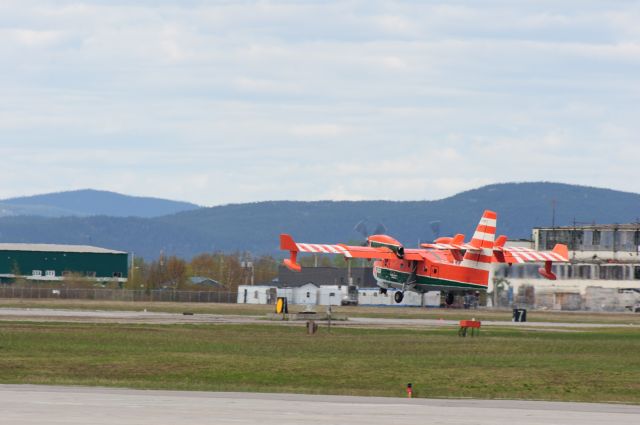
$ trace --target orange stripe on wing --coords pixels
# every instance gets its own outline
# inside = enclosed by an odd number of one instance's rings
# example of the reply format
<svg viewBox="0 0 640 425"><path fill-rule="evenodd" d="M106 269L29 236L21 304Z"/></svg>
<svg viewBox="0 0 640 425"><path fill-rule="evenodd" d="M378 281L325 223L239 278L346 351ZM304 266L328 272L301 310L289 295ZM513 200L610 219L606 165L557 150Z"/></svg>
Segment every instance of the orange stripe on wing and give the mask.
<svg viewBox="0 0 640 425"><path fill-rule="evenodd" d="M483 255L480 253L470 252L465 255L465 260L473 261L485 263L492 263L493 261L493 256Z"/></svg>

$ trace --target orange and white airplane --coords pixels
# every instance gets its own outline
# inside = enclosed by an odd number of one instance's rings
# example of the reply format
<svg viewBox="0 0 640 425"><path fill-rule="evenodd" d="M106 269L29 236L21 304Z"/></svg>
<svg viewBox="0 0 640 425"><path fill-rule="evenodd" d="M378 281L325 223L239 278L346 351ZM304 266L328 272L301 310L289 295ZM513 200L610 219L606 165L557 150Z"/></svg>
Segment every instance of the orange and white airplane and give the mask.
<svg viewBox="0 0 640 425"><path fill-rule="evenodd" d="M497 214L486 209L470 242L464 243L464 235L458 234L453 237L441 237L430 243L421 244L421 248L415 249L404 248L400 242L387 235L369 235L367 246L360 246L296 243L289 234L280 234L280 248L290 252L290 258L284 260L284 264L293 271L300 271L301 267L297 260L298 253L340 254L348 259L361 258L374 261L374 275L381 292L385 294L388 288L398 289L393 297L398 304L403 300L405 291L412 291L420 293L431 291L445 291L447 304L453 303L455 293L474 291L487 290L492 263L506 263L510 265L516 263L539 262L544 263L544 267L539 269L539 274L548 279L555 280L556 276L552 271L552 262L569 262L567 245L557 244L551 252L543 252L521 247L506 247L507 236L495 237L496 231Z"/></svg>

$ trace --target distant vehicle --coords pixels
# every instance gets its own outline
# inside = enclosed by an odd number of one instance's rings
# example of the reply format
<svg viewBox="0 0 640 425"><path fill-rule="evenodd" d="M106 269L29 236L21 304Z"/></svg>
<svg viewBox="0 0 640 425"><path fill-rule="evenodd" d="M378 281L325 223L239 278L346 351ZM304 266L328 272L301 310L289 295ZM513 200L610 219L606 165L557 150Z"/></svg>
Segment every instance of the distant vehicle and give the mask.
<svg viewBox="0 0 640 425"><path fill-rule="evenodd" d="M636 303L635 305L629 306L625 306L626 309L632 312L636 313L640 313L640 303Z"/></svg>
<svg viewBox="0 0 640 425"><path fill-rule="evenodd" d="M345 306L354 305L358 305L358 288L354 285L349 285L347 290L347 294L345 295L341 301L341 305Z"/></svg>
<svg viewBox="0 0 640 425"><path fill-rule="evenodd" d="M284 260L284 265L294 271L300 271L301 267L297 260L298 253L340 254L347 258L362 258L374 261L374 276L382 294L392 287L400 290L393 295L396 302L401 304L406 290L421 293L432 291L442 291L446 293L445 300L448 305L453 304L455 294L460 293L464 294L487 289L490 271L493 263L506 263L510 265L515 263L542 262L545 266L539 269L540 275L553 281L557 277L552 271L552 262L569 262L567 245L557 244L551 252L540 252L529 248L515 247L506 247L507 236L495 238L497 217L496 212L485 210L470 242L464 243L464 235L458 234L453 237L440 237L432 243L421 244L421 248L415 249L406 248L395 239L387 235L376 235L368 236L368 246L352 246L341 244L330 245L324 244L296 243L289 234L280 234L280 248L290 252L290 258Z"/></svg>

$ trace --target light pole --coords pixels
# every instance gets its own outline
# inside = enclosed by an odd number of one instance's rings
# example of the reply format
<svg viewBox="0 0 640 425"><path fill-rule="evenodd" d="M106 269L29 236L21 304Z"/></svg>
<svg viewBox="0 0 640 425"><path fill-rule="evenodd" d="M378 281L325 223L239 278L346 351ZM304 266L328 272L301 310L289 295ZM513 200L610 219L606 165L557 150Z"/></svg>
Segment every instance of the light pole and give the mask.
<svg viewBox="0 0 640 425"><path fill-rule="evenodd" d="M241 267L246 270L247 269L251 269L250 281L250 285L253 286L254 286L254 271L253 262L249 261L242 261L241 263ZM245 279L245 284L246 282L246 277Z"/></svg>

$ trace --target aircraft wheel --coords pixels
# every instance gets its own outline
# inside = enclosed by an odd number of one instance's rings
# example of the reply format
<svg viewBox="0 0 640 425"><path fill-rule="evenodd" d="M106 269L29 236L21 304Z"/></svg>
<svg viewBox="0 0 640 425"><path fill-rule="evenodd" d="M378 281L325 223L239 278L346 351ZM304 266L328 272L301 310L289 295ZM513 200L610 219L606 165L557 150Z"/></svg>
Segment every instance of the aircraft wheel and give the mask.
<svg viewBox="0 0 640 425"><path fill-rule="evenodd" d="M380 290L380 294L387 294L387 290L386 288L382 288L381 286Z"/></svg>
<svg viewBox="0 0 640 425"><path fill-rule="evenodd" d="M451 305L454 303L454 294L452 293L447 293L445 297L445 301L446 305L450 306Z"/></svg>
<svg viewBox="0 0 640 425"><path fill-rule="evenodd" d="M394 299L396 303L401 303L404 297L404 295L402 292L398 291L394 294Z"/></svg>

